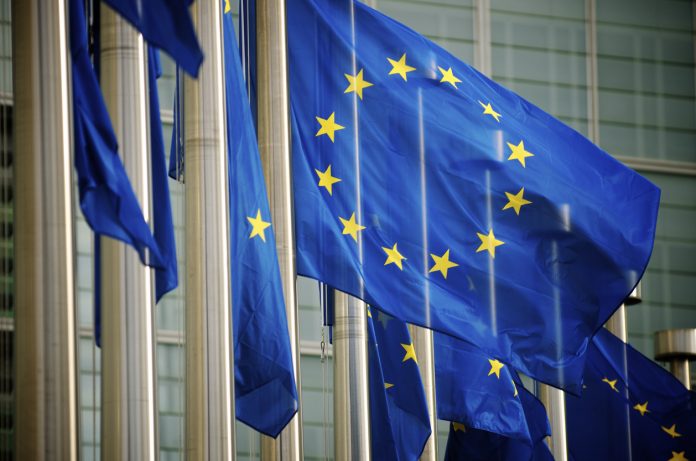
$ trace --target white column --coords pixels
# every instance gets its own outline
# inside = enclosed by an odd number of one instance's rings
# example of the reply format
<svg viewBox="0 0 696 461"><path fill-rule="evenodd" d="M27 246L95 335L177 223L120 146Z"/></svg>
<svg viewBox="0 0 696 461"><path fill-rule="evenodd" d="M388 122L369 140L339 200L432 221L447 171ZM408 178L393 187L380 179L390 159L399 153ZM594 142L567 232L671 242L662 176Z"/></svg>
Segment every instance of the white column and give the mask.
<svg viewBox="0 0 696 461"><path fill-rule="evenodd" d="M11 3L12 25L15 138L14 164L15 210L14 216L16 305L15 344L16 349L15 416L15 458L26 460L77 460L77 401L76 390L74 253L72 211L71 113L69 60L68 56L67 5L65 1L16 0Z"/></svg>

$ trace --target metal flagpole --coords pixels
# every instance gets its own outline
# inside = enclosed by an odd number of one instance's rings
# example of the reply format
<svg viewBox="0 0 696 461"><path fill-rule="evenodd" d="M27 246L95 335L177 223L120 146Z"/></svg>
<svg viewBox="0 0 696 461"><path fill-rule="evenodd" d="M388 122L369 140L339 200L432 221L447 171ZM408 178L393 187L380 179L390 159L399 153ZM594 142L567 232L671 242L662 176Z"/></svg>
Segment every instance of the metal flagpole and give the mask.
<svg viewBox="0 0 696 461"><path fill-rule="evenodd" d="M136 251L124 243L102 236L101 255L102 363L101 454L103 460L154 459L158 453L156 435L155 361L153 271L142 264ZM103 4L101 14L101 87L118 142L120 154L146 220L151 220L151 189L147 79L147 53L142 36L113 10Z"/></svg>
<svg viewBox="0 0 696 461"><path fill-rule="evenodd" d="M656 332L654 337L655 351L655 359L659 361L669 361L671 373L681 381L687 389L691 389L690 360L696 360L696 328L689 328L687 329L680 329L664 330Z"/></svg>
<svg viewBox="0 0 696 461"><path fill-rule="evenodd" d="M193 3L192 15L198 37L205 57L197 80L184 76L184 144L186 159L185 184L186 300L185 348L186 352L185 431L186 460L232 460L235 456L234 409L234 367L232 333L230 271L230 246L224 74L222 47L222 11L220 0L199 0Z"/></svg>
<svg viewBox="0 0 696 461"><path fill-rule="evenodd" d="M276 241L276 245L286 307L286 314L299 402L301 397L298 309L296 286L295 244L291 160L287 50L285 0L260 0L256 2L257 26L258 140ZM277 440L261 435L261 460L299 461L303 459L301 404L297 413L283 430Z"/></svg>
<svg viewBox="0 0 696 461"><path fill-rule="evenodd" d="M77 401L76 388L74 258L72 211L71 111L66 1L17 0L12 2L13 82L14 86L15 140L14 167L16 199L14 211L16 306L15 346L16 350L15 419L16 429L14 448L17 459L48 460L77 460Z"/></svg>

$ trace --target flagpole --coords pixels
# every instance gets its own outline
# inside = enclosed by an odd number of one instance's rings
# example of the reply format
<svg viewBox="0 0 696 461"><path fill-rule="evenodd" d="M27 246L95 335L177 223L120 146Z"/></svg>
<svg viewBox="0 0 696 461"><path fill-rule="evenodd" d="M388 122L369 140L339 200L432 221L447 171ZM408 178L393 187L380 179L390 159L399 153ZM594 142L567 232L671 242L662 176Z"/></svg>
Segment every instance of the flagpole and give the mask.
<svg viewBox="0 0 696 461"><path fill-rule="evenodd" d="M303 459L303 437L301 409L301 393L298 311L296 284L295 244L290 135L287 42L285 23L285 0L260 0L256 2L257 26L258 139L276 242L276 247L286 306L286 316L298 395L298 411L276 439L261 435L261 460L299 461Z"/></svg>
<svg viewBox="0 0 696 461"><path fill-rule="evenodd" d="M370 443L369 384L368 379L367 320L365 303L354 297L332 289L334 310L333 345L334 371L334 434L335 460L346 461L358 459L367 461L371 459Z"/></svg>
<svg viewBox="0 0 696 461"><path fill-rule="evenodd" d="M222 9L220 0L197 0L191 8L193 22L205 57L197 80L185 75L183 82L184 104L184 147L186 158L185 183L186 308L185 331L186 376L185 391L185 442L186 460L232 460L235 456L234 364L232 333L230 271L230 250L225 103L222 28Z"/></svg>
<svg viewBox="0 0 696 461"><path fill-rule="evenodd" d="M687 328L683 329L662 330L655 333L654 341L655 347L655 360L669 362L670 367L670 371L687 389L691 389L690 360L696 360L696 328Z"/></svg>
<svg viewBox="0 0 696 461"><path fill-rule="evenodd" d="M16 302L15 327L16 366L15 399L15 455L17 459L48 460L76 460L78 453L75 332L75 302L72 197L70 66L68 58L67 1L18 0L12 2L12 39L15 136L14 170L15 204L14 213Z"/></svg>
<svg viewBox="0 0 696 461"><path fill-rule="evenodd" d="M152 270L142 264L137 253L124 243L102 236L101 249L102 371L101 456L103 460L139 459L154 459L157 446L156 435L156 402L154 356L154 307ZM149 130L147 87L147 56L144 41L139 33L108 6L103 4L101 14L101 87L119 145L119 153L146 220L151 221L151 206Z"/></svg>

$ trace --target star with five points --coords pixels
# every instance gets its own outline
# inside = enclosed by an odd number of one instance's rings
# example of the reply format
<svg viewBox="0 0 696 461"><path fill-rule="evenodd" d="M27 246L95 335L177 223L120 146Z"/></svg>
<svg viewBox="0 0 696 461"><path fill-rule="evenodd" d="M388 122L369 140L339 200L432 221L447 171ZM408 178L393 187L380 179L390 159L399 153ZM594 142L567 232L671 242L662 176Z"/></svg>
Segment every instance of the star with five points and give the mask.
<svg viewBox="0 0 696 461"><path fill-rule="evenodd" d="M344 235L350 235L357 243L357 233L365 229L365 227L357 223L355 219L355 213L353 213L349 219L345 219L339 216L339 218L344 227L342 233Z"/></svg>
<svg viewBox="0 0 696 461"><path fill-rule="evenodd" d="M491 375L495 374L498 379L500 378L500 371L504 366L505 365L496 359L488 359L489 362L491 366L491 368L487 376L491 376Z"/></svg>
<svg viewBox="0 0 696 461"><path fill-rule="evenodd" d="M672 451L672 457L667 461L688 461L688 460L685 456L685 451L680 452L676 452Z"/></svg>
<svg viewBox="0 0 696 461"><path fill-rule="evenodd" d="M457 88L457 83L461 82L461 80L455 76L452 71L451 67L446 70L438 66L438 68L442 75L440 82L443 83L449 83L455 88Z"/></svg>
<svg viewBox="0 0 696 461"><path fill-rule="evenodd" d="M324 172L317 169L314 170L319 177L319 181L318 185L321 187L325 187L331 196L332 194L332 188L333 184L341 181L341 179L333 176L332 177L331 166L330 164Z"/></svg>
<svg viewBox="0 0 696 461"><path fill-rule="evenodd" d="M431 273L436 271L440 271L443 277L447 279L448 269L459 266L454 262L449 260L449 256L450 250L448 249L442 256L438 256L434 254L429 254L435 263L433 267L428 271Z"/></svg>
<svg viewBox="0 0 696 461"><path fill-rule="evenodd" d="M513 194L505 191L508 201L502 210L510 209L510 208L514 209L515 213L519 216L522 206L527 205L533 202L526 200L523 196L524 192L524 188L521 188L517 194Z"/></svg>
<svg viewBox="0 0 696 461"><path fill-rule="evenodd" d="M508 147L511 149L511 153L507 160L518 160L523 167L526 168L525 158L534 156L535 155L525 149L524 142L521 140L517 146L509 142L507 142Z"/></svg>
<svg viewBox="0 0 696 461"><path fill-rule="evenodd" d="M385 266L389 264L393 263L401 270L403 270L402 260L408 259L399 253L397 248L397 244L396 242L392 248L382 247L383 250L388 256L384 264Z"/></svg>
<svg viewBox="0 0 696 461"><path fill-rule="evenodd" d="M484 108L484 110L483 114L492 116L497 122L500 122L501 114L495 111L492 107L490 103L484 104L483 102L479 101L478 101L480 105Z"/></svg>
<svg viewBox="0 0 696 461"><path fill-rule="evenodd" d="M466 432L466 428L464 424L457 422L452 422L454 432L463 431L461 432Z"/></svg>
<svg viewBox="0 0 696 461"><path fill-rule="evenodd" d="M348 87L344 93L348 93L355 92L362 101L363 94L362 92L364 88L369 88L367 87L373 86L373 84L363 79L363 70L361 69L358 74L354 76L349 74L344 74L349 83Z"/></svg>
<svg viewBox="0 0 696 461"><path fill-rule="evenodd" d="M260 209L258 209L257 213L255 218L247 217L248 222L252 225L252 229L249 237L250 239L258 235L265 243L265 229L271 226L271 222L262 221Z"/></svg>
<svg viewBox="0 0 696 461"><path fill-rule="evenodd" d="M387 389L394 387L394 384L386 382L384 382L384 388Z"/></svg>
<svg viewBox="0 0 696 461"><path fill-rule="evenodd" d="M681 437L682 435L683 434L679 434L676 430L676 424L674 424L669 428L667 428L663 426L661 426L662 430L672 437L673 438Z"/></svg>
<svg viewBox="0 0 696 461"><path fill-rule="evenodd" d="M504 242L496 239L493 232L491 228L489 232L486 236L486 234L476 233L482 243L476 250L477 253L483 251L487 250L493 259L495 256L495 249L496 247L504 244Z"/></svg>
<svg viewBox="0 0 696 461"><path fill-rule="evenodd" d="M402 363L407 361L408 360L412 360L416 363L418 363L413 343L409 344L405 344L401 343L402 348L405 350L405 354L403 358Z"/></svg>
<svg viewBox="0 0 696 461"><path fill-rule="evenodd" d="M641 415L642 416L646 415L644 414L650 412L647 408L648 404L647 400L645 403L641 404L637 404L632 408L638 411Z"/></svg>
<svg viewBox="0 0 696 461"><path fill-rule="evenodd" d="M320 127L319 131L314 135L317 137L325 134L329 137L332 142L334 142L335 131L339 131L345 128L335 122L335 112L332 112L328 118L326 119L317 116L316 119L319 123Z"/></svg>
<svg viewBox="0 0 696 461"><path fill-rule="evenodd" d="M224 13L229 13L231 11L231 7L230 0L225 0Z"/></svg>
<svg viewBox="0 0 696 461"><path fill-rule="evenodd" d="M407 79L407 73L417 70L415 68L410 66L406 64L406 54L404 53L398 61L388 58L387 59L392 66L392 68L389 73L389 75L393 75L397 74L401 76L405 82Z"/></svg>
<svg viewBox="0 0 696 461"><path fill-rule="evenodd" d="M604 382L608 384L611 388L613 390L616 392L619 392L617 388L616 387L617 379L611 380L610 380L606 377L605 376L602 380L602 382Z"/></svg>

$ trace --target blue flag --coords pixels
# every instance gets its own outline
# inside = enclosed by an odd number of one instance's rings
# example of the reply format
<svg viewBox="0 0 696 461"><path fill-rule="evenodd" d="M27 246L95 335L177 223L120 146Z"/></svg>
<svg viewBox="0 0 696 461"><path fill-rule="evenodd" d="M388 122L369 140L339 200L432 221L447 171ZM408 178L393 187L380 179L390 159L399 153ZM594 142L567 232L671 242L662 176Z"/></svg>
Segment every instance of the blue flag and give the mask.
<svg viewBox="0 0 696 461"><path fill-rule="evenodd" d="M434 338L437 403L437 414L439 419L463 423L468 428L483 430L529 442L533 439L528 427L518 378L515 372L498 360L488 356L475 347L465 342L440 333L435 333Z"/></svg>
<svg viewBox="0 0 696 461"><path fill-rule="evenodd" d="M606 459L657 460L683 461L696 458L696 394L688 390L673 376L661 367L602 328L593 339L589 351L584 377L584 389L581 397L568 396L566 400L566 419L569 454L574 461Z"/></svg>
<svg viewBox="0 0 696 461"><path fill-rule="evenodd" d="M136 28L150 44L167 52L179 66L192 76L196 77L203 59L203 53L199 45L189 11L190 0L104 0L109 6L115 10Z"/></svg>
<svg viewBox="0 0 696 461"><path fill-rule="evenodd" d="M143 263L158 268L164 268L166 263L143 215L120 158L116 139L88 52L83 6L79 0L72 0L70 4L70 40L72 63L73 95L73 118L75 141L74 149L81 209L86 220L95 233L108 236L133 246L138 252Z"/></svg>
<svg viewBox="0 0 696 461"><path fill-rule="evenodd" d="M406 324L374 309L368 311L368 344L369 366L371 437L372 458L383 460L417 460L422 452L431 432L427 407L416 355Z"/></svg>
<svg viewBox="0 0 696 461"><path fill-rule="evenodd" d="M235 389L236 417L260 432L275 437L299 409L282 287L264 179L259 156L255 131L243 78L231 13L227 12L223 18L229 176L232 282L235 366Z"/></svg>
<svg viewBox="0 0 696 461"><path fill-rule="evenodd" d="M526 441L474 428L458 422L454 422L450 425L450 429L445 456L446 461L552 461L553 457L544 441L545 437L550 434L544 405L519 384L519 398L522 403L529 428L531 439Z"/></svg>
<svg viewBox="0 0 696 461"><path fill-rule="evenodd" d="M178 284L176 249L170 196L165 151L161 121L157 81L162 74L158 50L148 46L148 74L150 125L153 218L154 224L154 237L158 245L163 259L164 267L155 271L155 283L156 301L160 300L166 293L176 288Z"/></svg>
<svg viewBox="0 0 696 461"><path fill-rule="evenodd" d="M642 276L652 249L660 190L618 162L569 127L483 75L417 33L357 1L292 0L288 6L288 25L298 272L360 298L398 318L464 339L531 377L577 392L589 338L610 316Z"/></svg>

